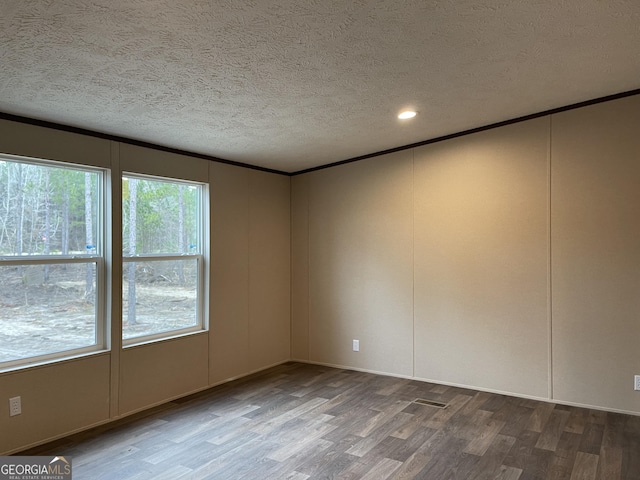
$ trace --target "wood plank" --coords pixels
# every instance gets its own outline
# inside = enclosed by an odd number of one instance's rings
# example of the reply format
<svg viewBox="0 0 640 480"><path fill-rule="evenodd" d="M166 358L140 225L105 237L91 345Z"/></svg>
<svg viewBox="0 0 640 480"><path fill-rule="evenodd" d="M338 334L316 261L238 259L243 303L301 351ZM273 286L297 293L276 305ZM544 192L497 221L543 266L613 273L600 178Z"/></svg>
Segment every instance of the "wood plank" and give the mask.
<svg viewBox="0 0 640 480"><path fill-rule="evenodd" d="M270 431L274 428L282 425L289 421L298 417L310 411L327 402L328 400L324 398L313 398L308 401L292 409L288 410L277 416L271 418L264 422L260 422L251 429L254 433L265 433Z"/></svg>
<svg viewBox="0 0 640 480"><path fill-rule="evenodd" d="M340 465L340 460L350 463L353 459L352 457L345 455L346 450L352 447L361 438L354 435L344 435L338 443L330 442L331 444L327 449L317 449L309 455L306 455L296 467L296 471L301 472L310 476L333 469L340 471L348 466L347 463Z"/></svg>
<svg viewBox="0 0 640 480"><path fill-rule="evenodd" d="M497 472L493 478L493 480L519 480L522 473L522 470L513 467L509 467L502 465Z"/></svg>
<svg viewBox="0 0 640 480"><path fill-rule="evenodd" d="M570 412L569 418L565 427L565 431L572 433L581 434L584 432L585 426L587 422L587 417L588 413L585 409L572 408Z"/></svg>
<svg viewBox="0 0 640 480"><path fill-rule="evenodd" d="M358 431L353 433L359 436L366 437L374 430L383 426L408 406L412 402L406 401L396 401L393 406L381 412L370 420Z"/></svg>
<svg viewBox="0 0 640 480"><path fill-rule="evenodd" d="M588 453L598 455L603 443L603 436L605 429L605 424L589 423L586 427L581 439L579 450L584 453Z"/></svg>
<svg viewBox="0 0 640 480"><path fill-rule="evenodd" d="M490 419L483 425L478 426L476 433L474 437L465 449L465 452L468 453L479 456L483 456L488 449L492 446L494 441L505 424L504 422Z"/></svg>
<svg viewBox="0 0 640 480"><path fill-rule="evenodd" d="M293 432L287 431L282 437L281 443L283 445L267 457L280 462L284 461L296 453L303 450L312 449L316 440L320 438L327 433L339 427L330 424L323 418L319 418L309 423L302 428L298 428Z"/></svg>
<svg viewBox="0 0 640 480"><path fill-rule="evenodd" d="M555 405L551 403L546 403L540 402L533 412L527 427L529 430L540 433L545 426L551 414L555 407Z"/></svg>
<svg viewBox="0 0 640 480"><path fill-rule="evenodd" d="M483 454L479 461L474 465L474 469L467 476L467 480L493 480L501 471L502 462L514 444L516 440L515 438L502 435L497 435L491 445Z"/></svg>
<svg viewBox="0 0 640 480"><path fill-rule="evenodd" d="M580 435L565 431L561 435L556 447L555 452L548 471L548 480L565 480L570 477L575 461L575 459L580 441Z"/></svg>
<svg viewBox="0 0 640 480"><path fill-rule="evenodd" d="M569 418L569 412L560 410L554 410L551 414L536 444L536 448L553 451L555 451L566 424Z"/></svg>
<svg viewBox="0 0 640 480"><path fill-rule="evenodd" d="M465 395L457 395L448 405L445 409L438 410L425 424L426 428L441 429L472 397Z"/></svg>
<svg viewBox="0 0 640 480"><path fill-rule="evenodd" d="M401 412L399 412L386 423L370 433L367 437L363 438L347 451L349 454L361 457L367 453L395 430L408 423L413 420L413 415Z"/></svg>
<svg viewBox="0 0 640 480"><path fill-rule="evenodd" d="M607 480L613 478L621 478L622 470L622 459L623 457L621 448L617 447L603 446L601 448L598 466L598 471L596 477L599 480Z"/></svg>
<svg viewBox="0 0 640 480"><path fill-rule="evenodd" d="M390 477L403 463L387 458L383 458L368 471L360 480L384 480Z"/></svg>
<svg viewBox="0 0 640 480"><path fill-rule="evenodd" d="M571 475L570 480L593 480L596 478L599 456L582 452L577 452L576 458L573 470Z"/></svg>
<svg viewBox="0 0 640 480"><path fill-rule="evenodd" d="M450 437L433 449L433 455L431 459L419 473L417 478L424 478L445 479L449 477L458 478L465 478L467 469L461 474L459 474L460 467L467 466L467 461L473 462L478 460L478 457L465 453L464 449L467 443L466 440L454 437Z"/></svg>
<svg viewBox="0 0 640 480"><path fill-rule="evenodd" d="M402 425L391 434L391 436L405 440L411 437L419 430L432 430L425 426L425 424L438 410L437 408L416 404L411 404L416 408L413 409L413 417L412 421ZM403 412L407 412L407 408Z"/></svg>

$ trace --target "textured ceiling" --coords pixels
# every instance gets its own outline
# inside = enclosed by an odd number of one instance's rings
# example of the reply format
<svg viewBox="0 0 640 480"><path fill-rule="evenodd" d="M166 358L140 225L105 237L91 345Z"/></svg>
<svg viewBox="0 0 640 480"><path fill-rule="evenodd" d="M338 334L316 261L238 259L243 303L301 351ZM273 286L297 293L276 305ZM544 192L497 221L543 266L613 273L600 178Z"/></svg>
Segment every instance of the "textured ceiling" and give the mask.
<svg viewBox="0 0 640 480"><path fill-rule="evenodd" d="M0 0L0 111L55 122L264 167L291 172L425 140L598 97L640 88L640 0L450 0L446 1L402 0L373 1L315 0L234 1L226 0ZM397 111L410 105L420 112L415 119L403 122L396 119Z"/></svg>

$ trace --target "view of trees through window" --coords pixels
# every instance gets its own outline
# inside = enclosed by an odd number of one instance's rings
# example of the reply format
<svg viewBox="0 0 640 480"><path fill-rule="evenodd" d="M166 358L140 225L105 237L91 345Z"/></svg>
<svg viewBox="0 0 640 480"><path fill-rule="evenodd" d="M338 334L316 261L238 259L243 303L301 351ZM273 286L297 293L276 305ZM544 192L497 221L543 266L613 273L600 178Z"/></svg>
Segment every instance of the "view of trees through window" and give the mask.
<svg viewBox="0 0 640 480"><path fill-rule="evenodd" d="M202 279L201 232L202 228L200 212L202 185L128 175L123 177L122 217L123 221L123 338L127 339L192 328L200 324L198 306L198 294Z"/></svg>
<svg viewBox="0 0 640 480"><path fill-rule="evenodd" d="M103 348L106 331L102 299L106 299L106 273L104 236L108 220L103 213L104 172L94 168L0 156L0 367L8 366ZM202 328L201 294L204 277L202 206L204 187L200 184L126 174L122 179L123 337L127 342L151 340Z"/></svg>
<svg viewBox="0 0 640 480"><path fill-rule="evenodd" d="M70 168L61 168L43 164L29 163L0 158L0 363L96 345L98 335L96 286L101 250L98 220L101 175L98 171Z"/></svg>
<svg viewBox="0 0 640 480"><path fill-rule="evenodd" d="M84 254L95 248L94 241L96 235L97 182L99 176L95 173L42 165L0 160L0 255L5 256L18 255L53 255Z"/></svg>

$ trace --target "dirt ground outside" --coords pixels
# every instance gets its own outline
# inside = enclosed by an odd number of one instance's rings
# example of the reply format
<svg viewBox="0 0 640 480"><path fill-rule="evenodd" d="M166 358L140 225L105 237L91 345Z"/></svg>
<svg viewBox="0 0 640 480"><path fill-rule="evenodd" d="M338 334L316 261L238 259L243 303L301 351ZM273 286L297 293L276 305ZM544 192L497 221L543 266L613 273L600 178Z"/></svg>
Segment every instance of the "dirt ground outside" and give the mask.
<svg viewBox="0 0 640 480"><path fill-rule="evenodd" d="M43 265L20 267L9 266L0 268L0 362L13 360L93 345L96 341L95 308L95 294L86 295L86 264L75 264L66 266L52 265L49 269L49 278L45 282ZM185 287L164 275L160 276L149 276L136 288L136 322L133 326L126 321L127 304L124 305L123 337L127 338L192 326L195 322L196 294L194 289ZM125 293L128 286L125 282L124 289Z"/></svg>

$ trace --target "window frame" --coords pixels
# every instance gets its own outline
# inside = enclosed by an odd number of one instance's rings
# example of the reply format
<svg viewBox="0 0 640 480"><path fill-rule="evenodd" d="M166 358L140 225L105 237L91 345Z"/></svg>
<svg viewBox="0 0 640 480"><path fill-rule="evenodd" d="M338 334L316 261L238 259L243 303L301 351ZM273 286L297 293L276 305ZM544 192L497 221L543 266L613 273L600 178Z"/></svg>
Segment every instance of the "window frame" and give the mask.
<svg viewBox="0 0 640 480"><path fill-rule="evenodd" d="M201 181L187 180L160 175L132 172L124 169L120 174L123 185L125 178L185 185L198 187L197 210L197 235L199 246L199 253L182 253L178 252L149 254L144 253L129 255L124 252L124 228L122 229L121 246L122 270L121 280L122 302L120 313L123 326L125 317L124 306L124 300L125 289L123 280L126 269L126 264L133 262L149 262L193 259L197 260L196 305L196 318L195 324L191 326L125 338L124 333L124 328L121 329L121 337L122 347L125 348L157 342L208 331L208 324L205 313L207 289L206 277L208 258L208 250L206 246L209 216L209 187L207 183ZM124 196L121 196L120 214L124 225Z"/></svg>
<svg viewBox="0 0 640 480"><path fill-rule="evenodd" d="M94 344L90 345L0 362L0 372L8 371L37 365L48 364L90 354L107 352L110 348L109 326L107 320L107 312L108 256L111 247L107 233L111 231L111 219L107 213L108 205L111 199L110 182L110 170L106 168L55 160L44 159L0 153L0 160L9 162L93 173L98 175L97 181L95 227L95 235L94 242L96 246L95 253L38 255L0 255L0 266L7 266L14 265L18 266L80 264L95 264L95 331Z"/></svg>

